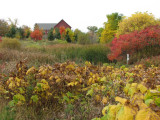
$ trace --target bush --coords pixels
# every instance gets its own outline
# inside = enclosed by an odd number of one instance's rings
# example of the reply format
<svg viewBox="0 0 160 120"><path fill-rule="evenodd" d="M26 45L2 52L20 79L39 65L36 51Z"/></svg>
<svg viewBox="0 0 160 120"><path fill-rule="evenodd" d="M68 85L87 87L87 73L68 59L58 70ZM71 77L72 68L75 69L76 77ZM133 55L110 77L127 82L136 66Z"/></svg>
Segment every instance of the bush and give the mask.
<svg viewBox="0 0 160 120"><path fill-rule="evenodd" d="M150 56L158 54L155 50L160 48L160 26L158 25L154 26L147 27L146 29L139 31L141 32L136 31L129 34L120 35L119 38L115 38L112 42L111 50L111 54L108 56L110 60L114 60L115 59L117 60L122 58L128 54L132 55L133 54L142 52L144 55L148 55Z"/></svg>
<svg viewBox="0 0 160 120"><path fill-rule="evenodd" d="M142 64L146 66L146 67L150 67L152 65L156 66L160 66L160 56L153 56L155 57L145 58L147 59L142 59L135 64Z"/></svg>
<svg viewBox="0 0 160 120"><path fill-rule="evenodd" d="M32 36L30 37L36 41L38 40L42 40L43 33L41 32L43 31L37 30L33 30L35 31L31 32L30 36Z"/></svg>
<svg viewBox="0 0 160 120"><path fill-rule="evenodd" d="M19 40L15 38L3 38L2 43L1 41L0 47L4 48L15 49L20 49L21 48L21 44Z"/></svg>
<svg viewBox="0 0 160 120"><path fill-rule="evenodd" d="M158 24L160 23L158 20L157 21L153 15L146 12L142 13L140 12L136 12L138 13L132 14L132 16L127 18L123 20L118 25L119 27L117 31L116 36L119 37L119 35L127 34L132 32L136 30L139 31L145 29L147 27Z"/></svg>
<svg viewBox="0 0 160 120"><path fill-rule="evenodd" d="M80 55L81 58L85 61L90 61L90 62L95 64L99 63L103 63L107 62L106 63L110 62L107 57L107 56L110 51L108 50L110 49L105 46L101 45L91 45L87 47L85 47L85 48L81 50Z"/></svg>

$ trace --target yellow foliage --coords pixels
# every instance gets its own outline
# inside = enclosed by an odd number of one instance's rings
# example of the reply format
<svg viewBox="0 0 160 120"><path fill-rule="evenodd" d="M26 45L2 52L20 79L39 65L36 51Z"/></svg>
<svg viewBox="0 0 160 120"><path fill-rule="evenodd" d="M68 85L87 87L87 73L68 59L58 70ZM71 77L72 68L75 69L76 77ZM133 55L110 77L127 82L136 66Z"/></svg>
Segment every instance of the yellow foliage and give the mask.
<svg viewBox="0 0 160 120"><path fill-rule="evenodd" d="M125 105L126 106L121 107L121 108L118 112L116 116L116 119L114 120L134 120L134 116L136 115L136 111L130 107Z"/></svg>
<svg viewBox="0 0 160 120"><path fill-rule="evenodd" d="M159 116L153 111L149 108L145 109L143 109L139 111L138 112L135 118L135 120L160 120L160 116Z"/></svg>
<svg viewBox="0 0 160 120"><path fill-rule="evenodd" d="M131 32L136 31L136 30L139 31L143 29L152 25L160 24L160 22L154 18L156 17L153 16L153 14L150 14L146 12L142 13L143 12L138 12L134 14L131 15L133 16L124 19L118 24L119 28L117 31L116 36L117 37L118 37L123 34L127 34Z"/></svg>
<svg viewBox="0 0 160 120"><path fill-rule="evenodd" d="M107 97L103 97L102 102L103 104L107 104L108 100L108 98Z"/></svg>
<svg viewBox="0 0 160 120"><path fill-rule="evenodd" d="M128 100L120 97L116 97L115 100L116 101L117 101L124 105L127 101Z"/></svg>

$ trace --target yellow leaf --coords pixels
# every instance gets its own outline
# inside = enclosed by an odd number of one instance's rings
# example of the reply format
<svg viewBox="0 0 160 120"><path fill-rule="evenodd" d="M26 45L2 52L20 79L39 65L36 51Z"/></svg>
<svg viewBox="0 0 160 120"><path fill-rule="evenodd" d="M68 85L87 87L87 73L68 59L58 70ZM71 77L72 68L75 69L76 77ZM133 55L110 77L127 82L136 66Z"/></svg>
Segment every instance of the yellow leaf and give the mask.
<svg viewBox="0 0 160 120"><path fill-rule="evenodd" d="M11 88L15 87L15 83L11 81L11 82L8 87L10 88L8 89L13 89Z"/></svg>
<svg viewBox="0 0 160 120"><path fill-rule="evenodd" d="M103 104L107 104L108 100L108 98L107 97L103 97L102 102Z"/></svg>
<svg viewBox="0 0 160 120"><path fill-rule="evenodd" d="M51 76L49 79L49 80L53 80L54 76Z"/></svg>
<svg viewBox="0 0 160 120"><path fill-rule="evenodd" d="M149 108L145 109L143 109L139 111L138 112L135 118L135 120L160 120L160 117L153 111Z"/></svg>
<svg viewBox="0 0 160 120"><path fill-rule="evenodd" d="M31 67L31 68L27 70L26 75L30 74L35 72L36 69L33 67Z"/></svg>
<svg viewBox="0 0 160 120"><path fill-rule="evenodd" d="M95 96L96 101L100 101L101 99L102 98L98 95Z"/></svg>
<svg viewBox="0 0 160 120"><path fill-rule="evenodd" d="M60 78L56 80L56 83L58 83L62 80Z"/></svg>
<svg viewBox="0 0 160 120"><path fill-rule="evenodd" d="M136 111L135 110L128 106L123 106L125 107L121 107L121 108L118 112L116 116L116 120L134 120L134 116L136 115Z"/></svg>
<svg viewBox="0 0 160 120"><path fill-rule="evenodd" d="M147 90L147 89L144 85L140 84L139 83L138 88L141 92L141 93L145 93Z"/></svg>
<svg viewBox="0 0 160 120"><path fill-rule="evenodd" d="M73 82L69 83L68 82L67 86L74 86L76 84Z"/></svg>
<svg viewBox="0 0 160 120"><path fill-rule="evenodd" d="M102 110L102 114L105 115L106 114L106 110L108 110L108 106L104 107Z"/></svg>
<svg viewBox="0 0 160 120"><path fill-rule="evenodd" d="M128 100L120 97L116 97L115 100L116 101L117 101L124 105L127 101Z"/></svg>

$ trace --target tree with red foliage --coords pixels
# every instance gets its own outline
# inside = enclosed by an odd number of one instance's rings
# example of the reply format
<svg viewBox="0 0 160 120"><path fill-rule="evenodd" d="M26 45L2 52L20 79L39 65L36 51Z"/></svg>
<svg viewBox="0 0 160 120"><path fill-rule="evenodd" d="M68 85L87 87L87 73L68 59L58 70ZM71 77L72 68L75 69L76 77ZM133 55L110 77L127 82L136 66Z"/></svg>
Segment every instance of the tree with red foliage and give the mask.
<svg viewBox="0 0 160 120"><path fill-rule="evenodd" d="M147 48L151 49L156 46L160 46L160 26L158 25L154 25L156 26L151 26L144 29L138 32L139 31L135 31L129 34L124 34L119 36L119 38L114 38L111 45L111 54L107 57L111 60L118 60L124 58L122 57L127 55L125 54L132 54L141 50L145 48Z"/></svg>
<svg viewBox="0 0 160 120"><path fill-rule="evenodd" d="M41 32L43 31L37 30L33 30L35 31L31 32L30 36L32 36L30 37L36 41L38 40L42 40L43 33Z"/></svg>
<svg viewBox="0 0 160 120"><path fill-rule="evenodd" d="M62 25L59 29L61 37L61 39L64 39L65 37L65 27L63 26Z"/></svg>

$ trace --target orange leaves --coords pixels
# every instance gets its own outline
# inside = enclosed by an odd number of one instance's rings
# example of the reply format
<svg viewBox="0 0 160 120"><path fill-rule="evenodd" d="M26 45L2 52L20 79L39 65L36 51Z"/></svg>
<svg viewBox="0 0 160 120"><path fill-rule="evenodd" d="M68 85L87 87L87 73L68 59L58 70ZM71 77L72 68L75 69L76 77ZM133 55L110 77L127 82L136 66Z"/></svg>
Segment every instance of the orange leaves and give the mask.
<svg viewBox="0 0 160 120"><path fill-rule="evenodd" d="M64 39L65 35L65 27L63 26L62 25L59 29L61 35L61 39Z"/></svg>
<svg viewBox="0 0 160 120"><path fill-rule="evenodd" d="M31 32L30 36L32 36L30 37L36 41L38 40L42 40L43 33L41 32L43 31L37 30L33 30L35 31Z"/></svg>

